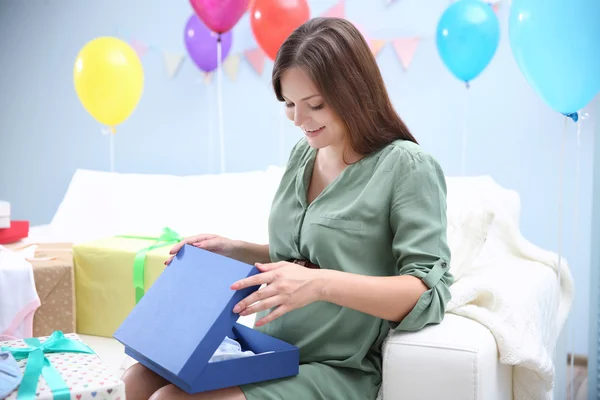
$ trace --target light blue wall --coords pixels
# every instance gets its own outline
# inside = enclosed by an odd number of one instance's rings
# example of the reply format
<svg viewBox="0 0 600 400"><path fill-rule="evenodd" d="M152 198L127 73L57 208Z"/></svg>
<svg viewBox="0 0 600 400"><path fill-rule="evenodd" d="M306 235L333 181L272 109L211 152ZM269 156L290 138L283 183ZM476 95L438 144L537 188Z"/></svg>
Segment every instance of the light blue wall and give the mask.
<svg viewBox="0 0 600 400"><path fill-rule="evenodd" d="M119 172L194 174L218 170L218 147L208 148L209 102L215 104L215 84L209 101L205 84L197 83L199 74L188 59L177 76L169 81L159 49L184 51L182 30L191 10L186 0L77 1L55 0L38 1L0 0L0 197L13 203L15 218L27 218L34 224L49 223L76 168L108 169L108 141L92 118L83 110L73 90L72 72L75 55L86 42L100 35L115 35L128 40L133 37L155 46L143 59L146 76L145 93L134 116L119 128L116 138L116 165ZM491 66L474 82L468 93L469 121L468 174L491 174L501 185L518 190L522 197L522 231L527 238L546 249L557 250L557 230L559 154L563 118L548 108L531 89L517 69L510 52L506 30L507 4L500 12L503 32L501 45ZM418 35L425 37L408 72L403 72L389 44L377 57L396 107L421 143L439 159L448 175L460 174L461 125L467 90L449 74L438 57L433 38L436 22L448 2L444 0L403 0L386 9L384 0L347 0L347 18L361 25L374 39ZM270 62L260 78L243 59L236 83L224 76L227 163L228 171L254 170L279 163L281 156L278 143L281 109L269 89ZM582 137L579 233L574 236L572 222L574 202L574 131L571 123L566 149L564 251L571 264L578 290L573 317L578 329L574 339L576 353L587 353L588 294L590 239L591 177L594 118L586 120ZM234 53L254 46L247 15L234 30ZM284 124L286 152L300 135L291 123ZM322 13L336 1L311 1L313 16Z"/></svg>

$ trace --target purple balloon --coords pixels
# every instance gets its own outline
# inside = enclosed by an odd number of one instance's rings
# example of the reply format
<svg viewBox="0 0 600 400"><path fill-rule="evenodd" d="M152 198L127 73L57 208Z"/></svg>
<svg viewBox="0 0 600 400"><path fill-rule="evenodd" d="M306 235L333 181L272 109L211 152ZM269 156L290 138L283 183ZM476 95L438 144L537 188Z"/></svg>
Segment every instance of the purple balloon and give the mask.
<svg viewBox="0 0 600 400"><path fill-rule="evenodd" d="M212 31L202 22L196 14L193 14L188 20L185 28L184 37L187 52L199 69L206 72L210 72L216 69L218 65L217 60L217 45L219 34ZM232 45L232 31L221 34L221 38L222 54L221 61L224 61L228 55Z"/></svg>

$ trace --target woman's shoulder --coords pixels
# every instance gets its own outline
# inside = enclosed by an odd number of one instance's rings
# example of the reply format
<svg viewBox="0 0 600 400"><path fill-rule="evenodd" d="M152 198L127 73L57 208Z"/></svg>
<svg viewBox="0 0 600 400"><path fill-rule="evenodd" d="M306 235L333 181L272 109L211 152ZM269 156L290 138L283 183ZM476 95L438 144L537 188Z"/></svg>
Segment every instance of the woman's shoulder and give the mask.
<svg viewBox="0 0 600 400"><path fill-rule="evenodd" d="M392 170L398 174L404 175L410 173L430 173L443 174L442 168L436 158L425 150L418 144L408 140L396 140L386 145L381 152L379 163L385 170Z"/></svg>

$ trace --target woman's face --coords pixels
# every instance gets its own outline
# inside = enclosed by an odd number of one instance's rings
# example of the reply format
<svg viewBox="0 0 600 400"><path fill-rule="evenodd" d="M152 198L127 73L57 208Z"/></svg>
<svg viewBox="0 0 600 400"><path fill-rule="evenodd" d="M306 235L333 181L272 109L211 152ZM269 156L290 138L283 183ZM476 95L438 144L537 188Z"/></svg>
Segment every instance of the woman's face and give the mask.
<svg viewBox="0 0 600 400"><path fill-rule="evenodd" d="M325 99L321 96L311 79L306 75L302 69L294 67L289 69L282 75L281 82L282 95L285 99L286 115L296 126L300 127L307 138L310 146L317 149L329 146L341 146L346 138L346 129L344 124L337 114L325 103Z"/></svg>

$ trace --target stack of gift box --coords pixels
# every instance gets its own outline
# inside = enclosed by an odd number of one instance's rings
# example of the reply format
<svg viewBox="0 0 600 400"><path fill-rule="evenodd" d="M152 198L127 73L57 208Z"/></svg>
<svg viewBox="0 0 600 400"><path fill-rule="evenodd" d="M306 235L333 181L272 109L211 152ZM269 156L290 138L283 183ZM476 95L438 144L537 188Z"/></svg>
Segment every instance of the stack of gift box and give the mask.
<svg viewBox="0 0 600 400"><path fill-rule="evenodd" d="M31 261L41 305L34 317L33 337L0 342L0 353L10 354L25 377L7 398L12 399L27 398L56 399L61 390L78 399L95 398L125 400L123 382L111 372L77 334L115 338L125 346L125 353L188 393L192 393L295 375L299 369L299 350L295 347L237 323L238 315L232 312L234 305L259 287L232 292L230 286L233 282L259 272L256 267L186 245L167 268L164 263L171 248L183 238L171 229L166 228L157 234L133 234L116 236L71 246L66 244L39 244L36 256ZM224 340L235 340L243 352L254 356L214 359ZM51 368L42 368L47 359Z"/></svg>

